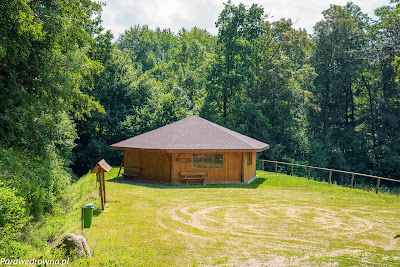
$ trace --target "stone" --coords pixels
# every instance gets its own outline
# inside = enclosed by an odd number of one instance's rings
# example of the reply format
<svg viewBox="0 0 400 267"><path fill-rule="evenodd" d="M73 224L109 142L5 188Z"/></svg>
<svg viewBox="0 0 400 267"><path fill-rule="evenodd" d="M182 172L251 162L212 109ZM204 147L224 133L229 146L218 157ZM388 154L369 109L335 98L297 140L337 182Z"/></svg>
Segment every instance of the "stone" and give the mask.
<svg viewBox="0 0 400 267"><path fill-rule="evenodd" d="M65 249L68 254L75 254L80 257L87 255L87 256L91 256L90 248L89 247L85 238L86 237L84 237L80 235L76 235L72 233L67 233L61 241L61 243L56 247Z"/></svg>

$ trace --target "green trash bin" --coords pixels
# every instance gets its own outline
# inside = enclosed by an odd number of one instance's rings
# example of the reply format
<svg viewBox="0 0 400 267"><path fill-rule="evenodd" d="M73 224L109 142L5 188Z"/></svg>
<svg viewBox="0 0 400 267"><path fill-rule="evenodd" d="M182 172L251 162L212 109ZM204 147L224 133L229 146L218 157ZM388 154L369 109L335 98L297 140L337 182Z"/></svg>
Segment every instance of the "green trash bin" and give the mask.
<svg viewBox="0 0 400 267"><path fill-rule="evenodd" d="M83 208L83 214L84 224L84 228L90 228L92 221L93 214L93 210L95 207L95 205L91 203L87 203Z"/></svg>

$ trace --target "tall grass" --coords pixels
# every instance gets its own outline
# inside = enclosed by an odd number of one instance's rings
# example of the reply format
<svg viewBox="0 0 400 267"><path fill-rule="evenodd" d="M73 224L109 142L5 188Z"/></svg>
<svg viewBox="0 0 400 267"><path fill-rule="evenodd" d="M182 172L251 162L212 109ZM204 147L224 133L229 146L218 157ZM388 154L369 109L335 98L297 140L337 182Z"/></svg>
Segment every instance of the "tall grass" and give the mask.
<svg viewBox="0 0 400 267"><path fill-rule="evenodd" d="M68 232L75 232L75 234L80 234L77 230L80 224L81 216L81 207L88 202L93 202L98 205L98 197L96 197L98 193L96 186L96 178L95 174L88 174L77 180L72 180L71 184L65 188L61 196L60 196L51 213L46 214L45 218L36 223L27 225L24 229L23 235L20 243L24 250L23 258L40 258L40 257L48 259L55 258L59 258L61 252L54 248L60 239Z"/></svg>

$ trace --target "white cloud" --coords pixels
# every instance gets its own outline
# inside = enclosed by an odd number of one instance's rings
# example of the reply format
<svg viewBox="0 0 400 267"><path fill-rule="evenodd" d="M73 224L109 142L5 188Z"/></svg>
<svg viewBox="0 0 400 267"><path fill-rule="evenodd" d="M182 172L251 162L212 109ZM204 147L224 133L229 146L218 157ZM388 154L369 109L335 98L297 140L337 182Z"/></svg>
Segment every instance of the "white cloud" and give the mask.
<svg viewBox="0 0 400 267"><path fill-rule="evenodd" d="M169 28L176 33L183 28L190 29L196 26L202 29L206 29L213 34L217 34L217 30L214 26L219 14L222 10L226 1L212 0L105 0L107 5L103 9L103 26L112 31L115 37L117 37L130 27L138 24L147 25L154 30L156 27L165 28ZM301 0L236 0L232 0L234 4L244 3L249 6L254 3L263 6L265 13L269 14L275 20L282 18L291 18L297 28L305 28L310 34L315 23L322 19L321 12L326 9L332 4L344 5L348 1L344 0ZM389 3L389 0L353 0L355 4L359 5L363 12L373 17L373 11L378 7Z"/></svg>

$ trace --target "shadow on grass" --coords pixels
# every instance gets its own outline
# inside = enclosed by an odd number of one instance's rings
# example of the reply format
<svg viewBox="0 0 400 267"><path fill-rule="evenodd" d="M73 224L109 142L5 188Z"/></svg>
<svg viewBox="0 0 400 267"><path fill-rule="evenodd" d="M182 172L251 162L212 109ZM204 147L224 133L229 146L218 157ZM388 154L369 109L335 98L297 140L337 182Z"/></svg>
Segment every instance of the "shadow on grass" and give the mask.
<svg viewBox="0 0 400 267"><path fill-rule="evenodd" d="M101 207L96 207L93 211L93 216L98 217L102 212L102 211Z"/></svg>
<svg viewBox="0 0 400 267"><path fill-rule="evenodd" d="M239 188L256 189L268 179L264 178L258 178L254 180L249 184L243 183L209 183L204 184L200 183L180 184L172 184L153 181L137 180L129 180L125 179L121 176L107 180L107 182L126 184L151 188L164 189L181 189L204 188Z"/></svg>

